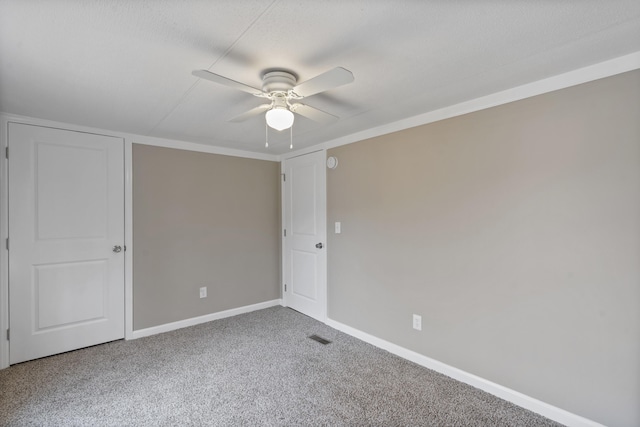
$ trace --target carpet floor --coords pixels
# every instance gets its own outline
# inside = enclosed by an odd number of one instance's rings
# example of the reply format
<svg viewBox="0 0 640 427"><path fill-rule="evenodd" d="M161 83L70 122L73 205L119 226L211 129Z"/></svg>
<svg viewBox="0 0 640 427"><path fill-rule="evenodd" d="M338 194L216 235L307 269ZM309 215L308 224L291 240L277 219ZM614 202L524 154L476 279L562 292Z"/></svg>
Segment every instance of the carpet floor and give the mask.
<svg viewBox="0 0 640 427"><path fill-rule="evenodd" d="M0 426L178 426L185 425L246 426L558 426L555 422L467 385L398 357L340 332L287 308L275 307L132 341L118 341L19 364L0 371ZM326 346L307 337L314 333L333 342Z"/></svg>

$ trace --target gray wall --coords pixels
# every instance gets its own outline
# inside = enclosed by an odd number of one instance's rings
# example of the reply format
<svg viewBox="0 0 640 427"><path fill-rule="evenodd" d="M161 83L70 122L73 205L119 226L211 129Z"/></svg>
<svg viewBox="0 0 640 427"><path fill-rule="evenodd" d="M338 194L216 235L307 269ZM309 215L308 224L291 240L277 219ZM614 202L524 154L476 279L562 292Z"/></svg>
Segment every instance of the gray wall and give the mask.
<svg viewBox="0 0 640 427"><path fill-rule="evenodd" d="M494 108L329 150L340 161L337 170L328 170L328 314L330 318L569 411L612 426L640 426L640 70ZM412 330L412 313L422 315L423 331ZM342 221L342 235L332 234L334 221Z"/></svg>
<svg viewBox="0 0 640 427"><path fill-rule="evenodd" d="M133 149L133 310L134 331L141 329L280 298L279 276L280 254L280 204L279 163L134 144ZM199 299L200 286L208 286L208 298Z"/></svg>

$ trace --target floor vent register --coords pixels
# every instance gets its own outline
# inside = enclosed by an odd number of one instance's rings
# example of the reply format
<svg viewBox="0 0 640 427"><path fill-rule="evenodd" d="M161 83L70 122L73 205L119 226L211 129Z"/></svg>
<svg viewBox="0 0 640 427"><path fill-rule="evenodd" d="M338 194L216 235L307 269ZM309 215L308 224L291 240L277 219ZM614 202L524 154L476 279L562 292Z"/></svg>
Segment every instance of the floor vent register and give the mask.
<svg viewBox="0 0 640 427"><path fill-rule="evenodd" d="M331 342L331 341L319 336L314 334L308 337L309 338L320 343L324 345L330 344Z"/></svg>

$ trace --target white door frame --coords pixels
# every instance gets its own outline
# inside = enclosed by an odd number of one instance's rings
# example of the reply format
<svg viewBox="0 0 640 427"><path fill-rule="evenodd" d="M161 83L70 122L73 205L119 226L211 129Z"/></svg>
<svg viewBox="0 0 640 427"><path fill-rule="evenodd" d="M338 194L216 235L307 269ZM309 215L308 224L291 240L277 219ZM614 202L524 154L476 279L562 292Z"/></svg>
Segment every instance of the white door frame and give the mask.
<svg viewBox="0 0 640 427"><path fill-rule="evenodd" d="M5 150L8 145L8 118L2 117L0 124L0 227L0 370L9 366L9 342L5 334L9 324L8 283L8 251L5 244L5 240L8 235L8 174L7 161L5 157Z"/></svg>
<svg viewBox="0 0 640 427"><path fill-rule="evenodd" d="M8 251L5 242L9 234L8 209L8 163L4 152L8 146L8 123L15 123L56 128L73 131L100 134L109 136L124 137L116 132L112 133L102 130L76 126L43 120L5 114L0 114L0 369L8 368L9 364L9 348L10 342L7 338L6 332L9 327L9 291ZM125 171L125 186L124 190L125 198L125 266L125 339L131 339L133 334L132 325L133 316L132 309L132 227L132 181L131 177L132 155L132 139L127 137L125 141Z"/></svg>
<svg viewBox="0 0 640 427"><path fill-rule="evenodd" d="M326 148L319 150L314 150L296 153L296 154L282 157L280 164L281 180L280 178L281 190L281 254L281 296L282 305L287 307L287 295L285 291L285 285L284 280L285 276L286 260L285 261L287 247L284 235L284 230L286 227L286 218L285 214L286 204L286 197L284 181L283 177L285 173L285 161L298 157L316 152L320 152L324 153L326 158ZM325 271L323 275L324 279L322 284L324 291L322 298L324 305L322 308L322 319L318 319L325 323L328 317L327 308L328 287L327 284L327 269L328 263L325 261ZM327 240L327 231L325 226L325 232L321 239L325 246L323 250L328 251ZM321 194L325 201L325 218L326 216L326 185L322 186L323 194ZM322 167L323 178L326 184L326 168Z"/></svg>
<svg viewBox="0 0 640 427"><path fill-rule="evenodd" d="M132 172L132 149L133 143L130 138L125 138L124 155L124 162L125 186L124 190L125 220L125 300L125 340L129 340L134 338L133 333L133 234L132 230L133 218L133 199L132 195L133 191Z"/></svg>

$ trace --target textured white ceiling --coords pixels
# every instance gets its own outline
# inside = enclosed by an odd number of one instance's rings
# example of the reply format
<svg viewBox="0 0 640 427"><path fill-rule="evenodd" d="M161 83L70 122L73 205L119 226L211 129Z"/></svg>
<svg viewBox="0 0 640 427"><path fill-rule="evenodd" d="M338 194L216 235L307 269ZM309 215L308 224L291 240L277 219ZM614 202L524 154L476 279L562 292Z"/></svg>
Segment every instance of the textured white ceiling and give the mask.
<svg viewBox="0 0 640 427"><path fill-rule="evenodd" d="M480 0L476 1L450 0L415 1L367 0L0 0L0 111L97 128L273 154L288 152L288 133L271 132L269 149L264 148L265 126L261 116L242 123L227 123L228 119L262 103L261 99L191 76L192 70L205 69L260 88L260 76L265 69L282 68L296 72L301 82L339 65L352 71L356 82L304 99L305 103L341 117L338 122L324 126L297 116L293 131L295 148L302 148L631 53L640 51L640 0Z"/></svg>

